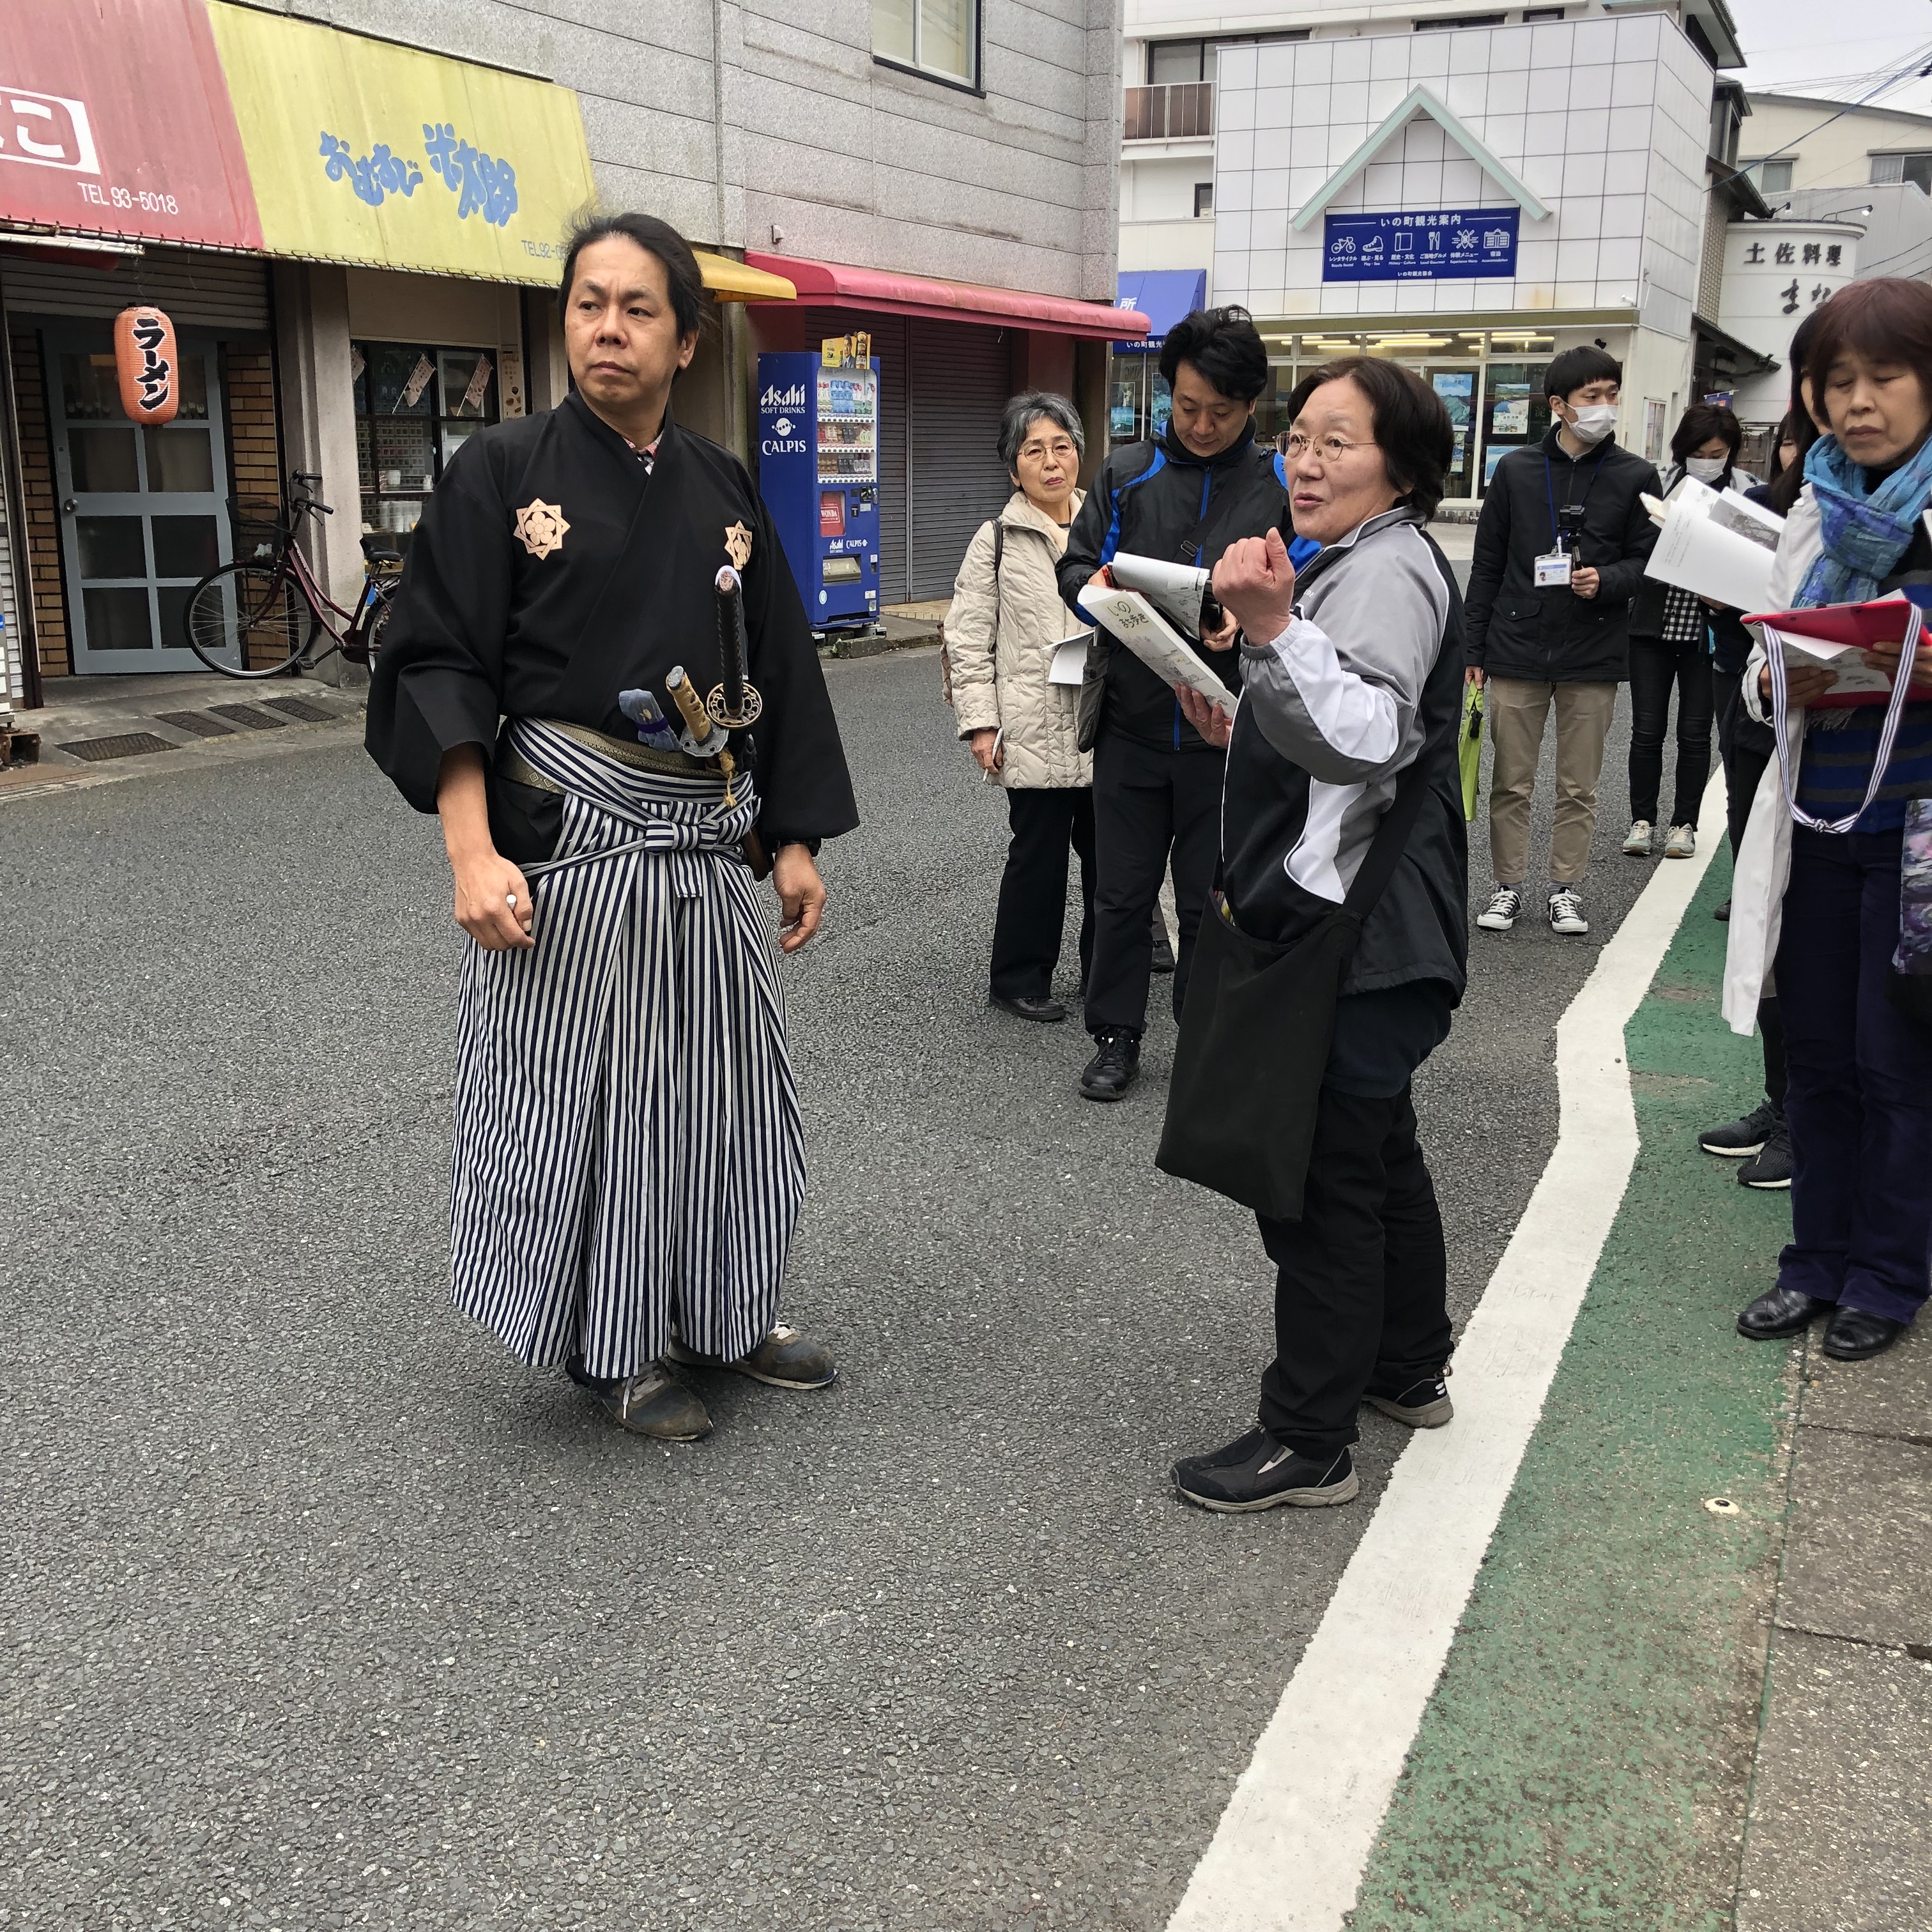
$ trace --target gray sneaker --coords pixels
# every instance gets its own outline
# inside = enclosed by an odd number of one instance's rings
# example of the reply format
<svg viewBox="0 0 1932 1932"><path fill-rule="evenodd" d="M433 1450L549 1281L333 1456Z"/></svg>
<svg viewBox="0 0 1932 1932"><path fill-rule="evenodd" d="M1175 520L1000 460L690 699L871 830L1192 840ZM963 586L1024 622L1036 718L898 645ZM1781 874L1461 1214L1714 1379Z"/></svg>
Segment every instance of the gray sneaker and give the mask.
<svg viewBox="0 0 1932 1932"><path fill-rule="evenodd" d="M701 1399L668 1371L661 1361L650 1364L629 1377L602 1383L585 1373L580 1358L574 1358L566 1366L572 1380L585 1389L611 1418L627 1431L664 1441L688 1442L697 1441L711 1432L712 1421Z"/></svg>
<svg viewBox="0 0 1932 1932"><path fill-rule="evenodd" d="M828 1346L806 1336L793 1325L782 1322L774 1328L751 1354L732 1361L698 1352L674 1338L668 1351L671 1359L685 1365L728 1369L771 1386L796 1390L812 1390L830 1386L837 1378L837 1364Z"/></svg>

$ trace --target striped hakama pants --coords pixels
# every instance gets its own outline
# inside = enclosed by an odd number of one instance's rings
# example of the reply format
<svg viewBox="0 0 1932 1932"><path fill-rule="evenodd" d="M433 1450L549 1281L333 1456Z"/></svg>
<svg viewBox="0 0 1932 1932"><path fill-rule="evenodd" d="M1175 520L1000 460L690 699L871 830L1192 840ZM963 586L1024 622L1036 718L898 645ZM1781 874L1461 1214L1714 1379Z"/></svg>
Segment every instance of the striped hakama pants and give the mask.
<svg viewBox="0 0 1932 1932"><path fill-rule="evenodd" d="M627 1376L662 1355L673 1332L698 1351L734 1360L755 1349L776 1322L782 1280L804 1189L802 1132L772 941L740 844L756 821L756 796L742 775L728 810L722 777L663 776L622 765L539 720L517 718L510 729L513 750L564 791L562 832L554 859L524 870L534 880L533 948L493 952L469 943L460 988L452 1223L453 1299L529 1364L550 1366L580 1351L592 1376Z"/></svg>

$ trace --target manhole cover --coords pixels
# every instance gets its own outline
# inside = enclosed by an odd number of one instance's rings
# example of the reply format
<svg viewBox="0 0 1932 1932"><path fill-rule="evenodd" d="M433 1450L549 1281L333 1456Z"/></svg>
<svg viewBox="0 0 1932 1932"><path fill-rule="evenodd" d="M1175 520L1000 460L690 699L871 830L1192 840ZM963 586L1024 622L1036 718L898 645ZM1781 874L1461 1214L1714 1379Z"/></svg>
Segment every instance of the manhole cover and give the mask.
<svg viewBox="0 0 1932 1932"><path fill-rule="evenodd" d="M176 748L168 742L151 733L140 732L64 743L60 748L74 756L92 763Z"/></svg>
<svg viewBox="0 0 1932 1932"><path fill-rule="evenodd" d="M278 698L264 700L264 704L289 718L301 722L333 722L337 714L326 707L300 698Z"/></svg>
<svg viewBox="0 0 1932 1932"><path fill-rule="evenodd" d="M154 713L157 720L203 738L232 734L233 728L212 716L206 711L182 711Z"/></svg>
<svg viewBox="0 0 1932 1932"><path fill-rule="evenodd" d="M209 707L215 714L245 729L281 728L290 721L268 711L242 704L230 704Z"/></svg>

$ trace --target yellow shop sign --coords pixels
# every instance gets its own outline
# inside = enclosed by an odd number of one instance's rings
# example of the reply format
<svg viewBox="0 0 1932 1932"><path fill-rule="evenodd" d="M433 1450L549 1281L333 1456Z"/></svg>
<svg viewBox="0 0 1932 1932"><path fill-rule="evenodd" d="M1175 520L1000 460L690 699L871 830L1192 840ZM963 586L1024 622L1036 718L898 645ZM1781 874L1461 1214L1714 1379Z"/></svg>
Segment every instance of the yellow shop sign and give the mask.
<svg viewBox="0 0 1932 1932"><path fill-rule="evenodd" d="M595 202L595 186L577 98L568 88L287 17L210 0L207 10L238 124L268 253L299 257L545 285L554 284L564 236L574 218Z"/></svg>

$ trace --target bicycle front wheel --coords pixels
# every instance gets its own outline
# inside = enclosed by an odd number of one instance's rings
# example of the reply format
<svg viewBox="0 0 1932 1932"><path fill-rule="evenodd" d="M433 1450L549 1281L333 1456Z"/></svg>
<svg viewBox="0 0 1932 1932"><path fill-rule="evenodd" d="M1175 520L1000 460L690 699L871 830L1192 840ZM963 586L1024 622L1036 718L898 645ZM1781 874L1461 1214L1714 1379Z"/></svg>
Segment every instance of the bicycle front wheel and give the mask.
<svg viewBox="0 0 1932 1932"><path fill-rule="evenodd" d="M290 574L271 564L248 560L226 565L201 581L189 598L183 616L187 644L208 668L232 677L256 680L280 674L301 659L319 632L321 620Z"/></svg>

